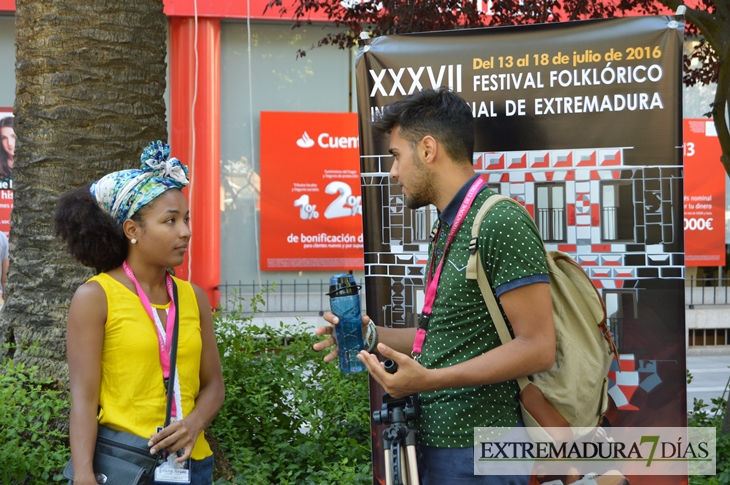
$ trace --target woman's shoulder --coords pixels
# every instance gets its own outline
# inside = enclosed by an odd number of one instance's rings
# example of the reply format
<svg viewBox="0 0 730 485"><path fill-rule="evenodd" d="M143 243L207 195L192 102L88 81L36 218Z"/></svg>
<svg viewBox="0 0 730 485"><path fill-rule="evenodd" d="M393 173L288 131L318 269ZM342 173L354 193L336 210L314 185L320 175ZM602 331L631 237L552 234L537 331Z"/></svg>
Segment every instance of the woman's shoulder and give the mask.
<svg viewBox="0 0 730 485"><path fill-rule="evenodd" d="M118 280L107 272L102 272L88 279L84 286L89 284L94 283L108 293L111 290L108 288L116 283L121 284Z"/></svg>
<svg viewBox="0 0 730 485"><path fill-rule="evenodd" d="M178 293L180 298L189 298L194 301L200 306L201 304L200 298L202 293L203 297L205 294L201 288L195 284L186 280L177 277L172 275L173 280L178 288Z"/></svg>
<svg viewBox="0 0 730 485"><path fill-rule="evenodd" d="M119 268L100 273L87 280L86 285L94 284L102 290L110 301L114 301L120 298L124 299L130 297L137 298L136 289L133 285L124 275L125 274Z"/></svg>
<svg viewBox="0 0 730 485"><path fill-rule="evenodd" d="M205 291L197 285L186 280L183 280L177 277L173 276L175 282L179 289L179 293L181 296L184 292L197 303L198 308L210 308L210 305L208 297Z"/></svg>
<svg viewBox="0 0 730 485"><path fill-rule="evenodd" d="M107 294L104 288L98 278L94 277L78 287L74 294L72 301L72 306L84 306L82 307L92 306L90 307L102 305L106 309L107 301Z"/></svg>
<svg viewBox="0 0 730 485"><path fill-rule="evenodd" d="M186 293L192 295L196 295L196 290L194 289L198 286L186 280L177 277L173 275L171 275L175 283L178 288L178 293Z"/></svg>

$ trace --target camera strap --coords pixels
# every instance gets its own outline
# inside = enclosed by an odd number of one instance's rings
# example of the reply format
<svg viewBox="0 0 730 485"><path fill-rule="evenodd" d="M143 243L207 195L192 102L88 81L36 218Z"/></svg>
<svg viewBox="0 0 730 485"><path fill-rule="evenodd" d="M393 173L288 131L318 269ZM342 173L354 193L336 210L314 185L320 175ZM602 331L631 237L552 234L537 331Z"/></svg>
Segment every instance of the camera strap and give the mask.
<svg viewBox="0 0 730 485"><path fill-rule="evenodd" d="M433 304L435 300L437 288L443 266L446 259L448 250L467 214L473 202L481 190L486 185L484 180L480 175L472 184L464 198L454 220L444 247L441 259L434 274L433 268L437 243L440 231L440 223L433 239L433 243L427 276L426 288L424 304L419 320L419 324L413 346L412 353L414 359L421 355L425 339Z"/></svg>

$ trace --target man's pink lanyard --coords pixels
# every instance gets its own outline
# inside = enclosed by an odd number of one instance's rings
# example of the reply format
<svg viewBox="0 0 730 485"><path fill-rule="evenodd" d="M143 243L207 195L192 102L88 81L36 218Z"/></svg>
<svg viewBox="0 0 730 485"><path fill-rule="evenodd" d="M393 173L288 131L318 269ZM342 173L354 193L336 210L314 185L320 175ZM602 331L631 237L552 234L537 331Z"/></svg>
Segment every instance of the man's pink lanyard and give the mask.
<svg viewBox="0 0 730 485"><path fill-rule="evenodd" d="M173 294L172 281L169 274L166 275L166 285L168 294L170 297L170 306L167 315L167 319L165 335L162 334L156 323L159 319L151 305L150 301L141 287L128 264L126 260L123 263L123 269L128 278L135 284L138 296L142 304L155 326L159 346L160 360L162 366L164 382L166 383L170 376L170 348L168 348L167 342L172 343L172 337L174 329L176 308ZM171 416L177 416L175 401L173 398Z"/></svg>
<svg viewBox="0 0 730 485"><path fill-rule="evenodd" d="M434 275L432 272L433 268L433 262L435 258L434 252L436 248L440 230L439 228L434 238L433 247L428 270L424 305L419 320L419 324L413 346L412 352L414 356L421 354L426 335L427 330L441 272L444 262L446 259L448 249L465 218L474 200L485 183L481 175L473 183L465 196L453 222L451 229L443 250L443 254Z"/></svg>

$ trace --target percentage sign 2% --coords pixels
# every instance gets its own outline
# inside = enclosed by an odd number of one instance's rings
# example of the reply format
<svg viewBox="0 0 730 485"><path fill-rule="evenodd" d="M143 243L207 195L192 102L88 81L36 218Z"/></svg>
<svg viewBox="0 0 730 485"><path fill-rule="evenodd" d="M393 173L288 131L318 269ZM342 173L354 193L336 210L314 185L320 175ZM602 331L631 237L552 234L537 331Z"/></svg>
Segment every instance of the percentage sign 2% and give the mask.
<svg viewBox="0 0 730 485"><path fill-rule="evenodd" d="M319 213L316 209L316 205L309 203L309 195L304 194L294 202L294 207L300 207L300 218L303 220L317 219L319 217Z"/></svg>
<svg viewBox="0 0 730 485"><path fill-rule="evenodd" d="M351 207L351 215L354 216L362 213L361 196L351 195L347 197L346 203Z"/></svg>

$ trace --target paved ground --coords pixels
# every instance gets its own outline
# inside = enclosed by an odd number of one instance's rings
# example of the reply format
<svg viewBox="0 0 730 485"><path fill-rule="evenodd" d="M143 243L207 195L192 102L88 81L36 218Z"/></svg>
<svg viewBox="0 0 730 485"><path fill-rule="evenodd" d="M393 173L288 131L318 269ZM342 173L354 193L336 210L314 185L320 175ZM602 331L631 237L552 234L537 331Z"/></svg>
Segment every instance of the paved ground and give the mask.
<svg viewBox="0 0 730 485"><path fill-rule="evenodd" d="M687 387L687 403L688 410L693 410L693 398L703 399L706 403L710 403L711 398L722 396L730 378L730 352L726 355L687 356L687 368L693 376L693 380ZM728 399L727 392L724 399Z"/></svg>

